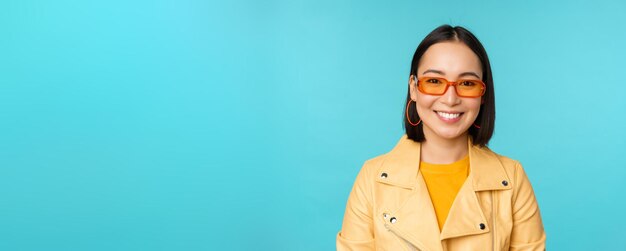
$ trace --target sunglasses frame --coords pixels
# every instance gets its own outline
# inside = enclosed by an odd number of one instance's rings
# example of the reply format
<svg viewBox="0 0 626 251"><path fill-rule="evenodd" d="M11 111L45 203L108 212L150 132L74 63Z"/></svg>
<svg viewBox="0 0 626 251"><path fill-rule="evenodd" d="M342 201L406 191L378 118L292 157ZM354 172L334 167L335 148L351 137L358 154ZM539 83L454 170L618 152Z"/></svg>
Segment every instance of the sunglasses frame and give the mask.
<svg viewBox="0 0 626 251"><path fill-rule="evenodd" d="M450 81L444 78L440 77L422 77L418 78L414 75L414 80L417 86L419 91L424 94L436 96L441 96L445 94L450 86L454 86L455 93L460 97L471 98L475 98L482 97L484 94L486 90L486 86L484 82L480 80L474 79L460 79L456 81ZM481 84L482 88L481 93L477 96L466 96L459 94L457 87L458 83L464 81L468 81L477 82ZM436 94L428 93L424 91L419 83L424 81L426 79L437 79L443 82L443 83L447 83L443 93L439 94Z"/></svg>

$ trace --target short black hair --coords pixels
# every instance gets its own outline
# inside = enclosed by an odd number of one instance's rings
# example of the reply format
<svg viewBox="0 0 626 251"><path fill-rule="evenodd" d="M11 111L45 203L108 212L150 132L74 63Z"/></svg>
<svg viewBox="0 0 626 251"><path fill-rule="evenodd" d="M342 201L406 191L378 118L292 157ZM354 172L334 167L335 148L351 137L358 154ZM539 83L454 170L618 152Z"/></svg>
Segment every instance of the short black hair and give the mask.
<svg viewBox="0 0 626 251"><path fill-rule="evenodd" d="M414 54L411 64L410 72L409 76L413 75L417 77L417 68L421 58L427 49L434 44L449 41L458 41L468 46L478 57L481 63L483 73L482 81L486 84L486 89L482 98L483 102L475 122L480 128L470 126L469 131L473 144L483 146L487 145L493 134L495 123L495 99L492 74L488 57L484 48L480 42L471 32L464 28L459 26L442 25L436 28L425 37L418 46ZM409 85L407 97L404 105L403 120L404 128L409 139L418 142L423 142L425 138L423 131L423 122L416 126L412 126L407 119L407 111L411 121L416 122L420 119L415 107L412 105L407 108L407 104L411 99L411 90Z"/></svg>

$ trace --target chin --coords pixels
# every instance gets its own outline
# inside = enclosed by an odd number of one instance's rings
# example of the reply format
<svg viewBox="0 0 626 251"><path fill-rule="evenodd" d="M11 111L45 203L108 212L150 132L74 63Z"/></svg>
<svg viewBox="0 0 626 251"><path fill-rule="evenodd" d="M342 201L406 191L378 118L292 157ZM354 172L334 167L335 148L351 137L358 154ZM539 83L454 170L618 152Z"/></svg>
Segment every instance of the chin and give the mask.
<svg viewBox="0 0 626 251"><path fill-rule="evenodd" d="M435 131L435 133L438 137L446 139L456 139L458 138L466 135L468 131L467 130L459 131L455 130L453 131L449 131L446 130L442 131Z"/></svg>
<svg viewBox="0 0 626 251"><path fill-rule="evenodd" d="M456 134L452 135L437 135L440 137L444 139L446 139L451 140L456 139L464 135L462 134Z"/></svg>

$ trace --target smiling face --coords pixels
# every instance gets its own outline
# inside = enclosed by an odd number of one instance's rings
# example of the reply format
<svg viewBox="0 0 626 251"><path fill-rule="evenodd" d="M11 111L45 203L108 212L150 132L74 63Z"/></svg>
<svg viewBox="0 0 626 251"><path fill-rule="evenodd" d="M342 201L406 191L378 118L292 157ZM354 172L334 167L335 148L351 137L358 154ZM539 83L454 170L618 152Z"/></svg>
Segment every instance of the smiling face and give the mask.
<svg viewBox="0 0 626 251"><path fill-rule="evenodd" d="M451 85L444 94L440 96L424 94L419 91L412 76L409 81L411 94L411 98L415 103L419 115L423 124L424 135L427 140L436 138L450 140L467 137L469 127L474 123L481 107L481 97L473 98L459 97ZM418 78L425 77L438 77L453 81L460 79L473 79L482 80L481 62L475 53L465 44L455 41L448 41L434 44L428 48L421 58L417 70Z"/></svg>

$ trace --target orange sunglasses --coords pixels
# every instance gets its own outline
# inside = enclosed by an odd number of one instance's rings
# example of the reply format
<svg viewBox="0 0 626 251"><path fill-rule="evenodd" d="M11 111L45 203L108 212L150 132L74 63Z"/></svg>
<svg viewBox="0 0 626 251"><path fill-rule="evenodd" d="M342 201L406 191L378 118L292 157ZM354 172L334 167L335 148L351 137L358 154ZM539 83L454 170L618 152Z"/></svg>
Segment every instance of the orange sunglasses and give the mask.
<svg viewBox="0 0 626 251"><path fill-rule="evenodd" d="M481 80L469 79L460 79L454 82L448 80L444 78L436 77L422 77L418 79L414 75L413 77L418 86L418 90L424 94L440 96L447 92L449 86L454 86L455 92L459 97L474 98L481 97L485 92L486 86Z"/></svg>

